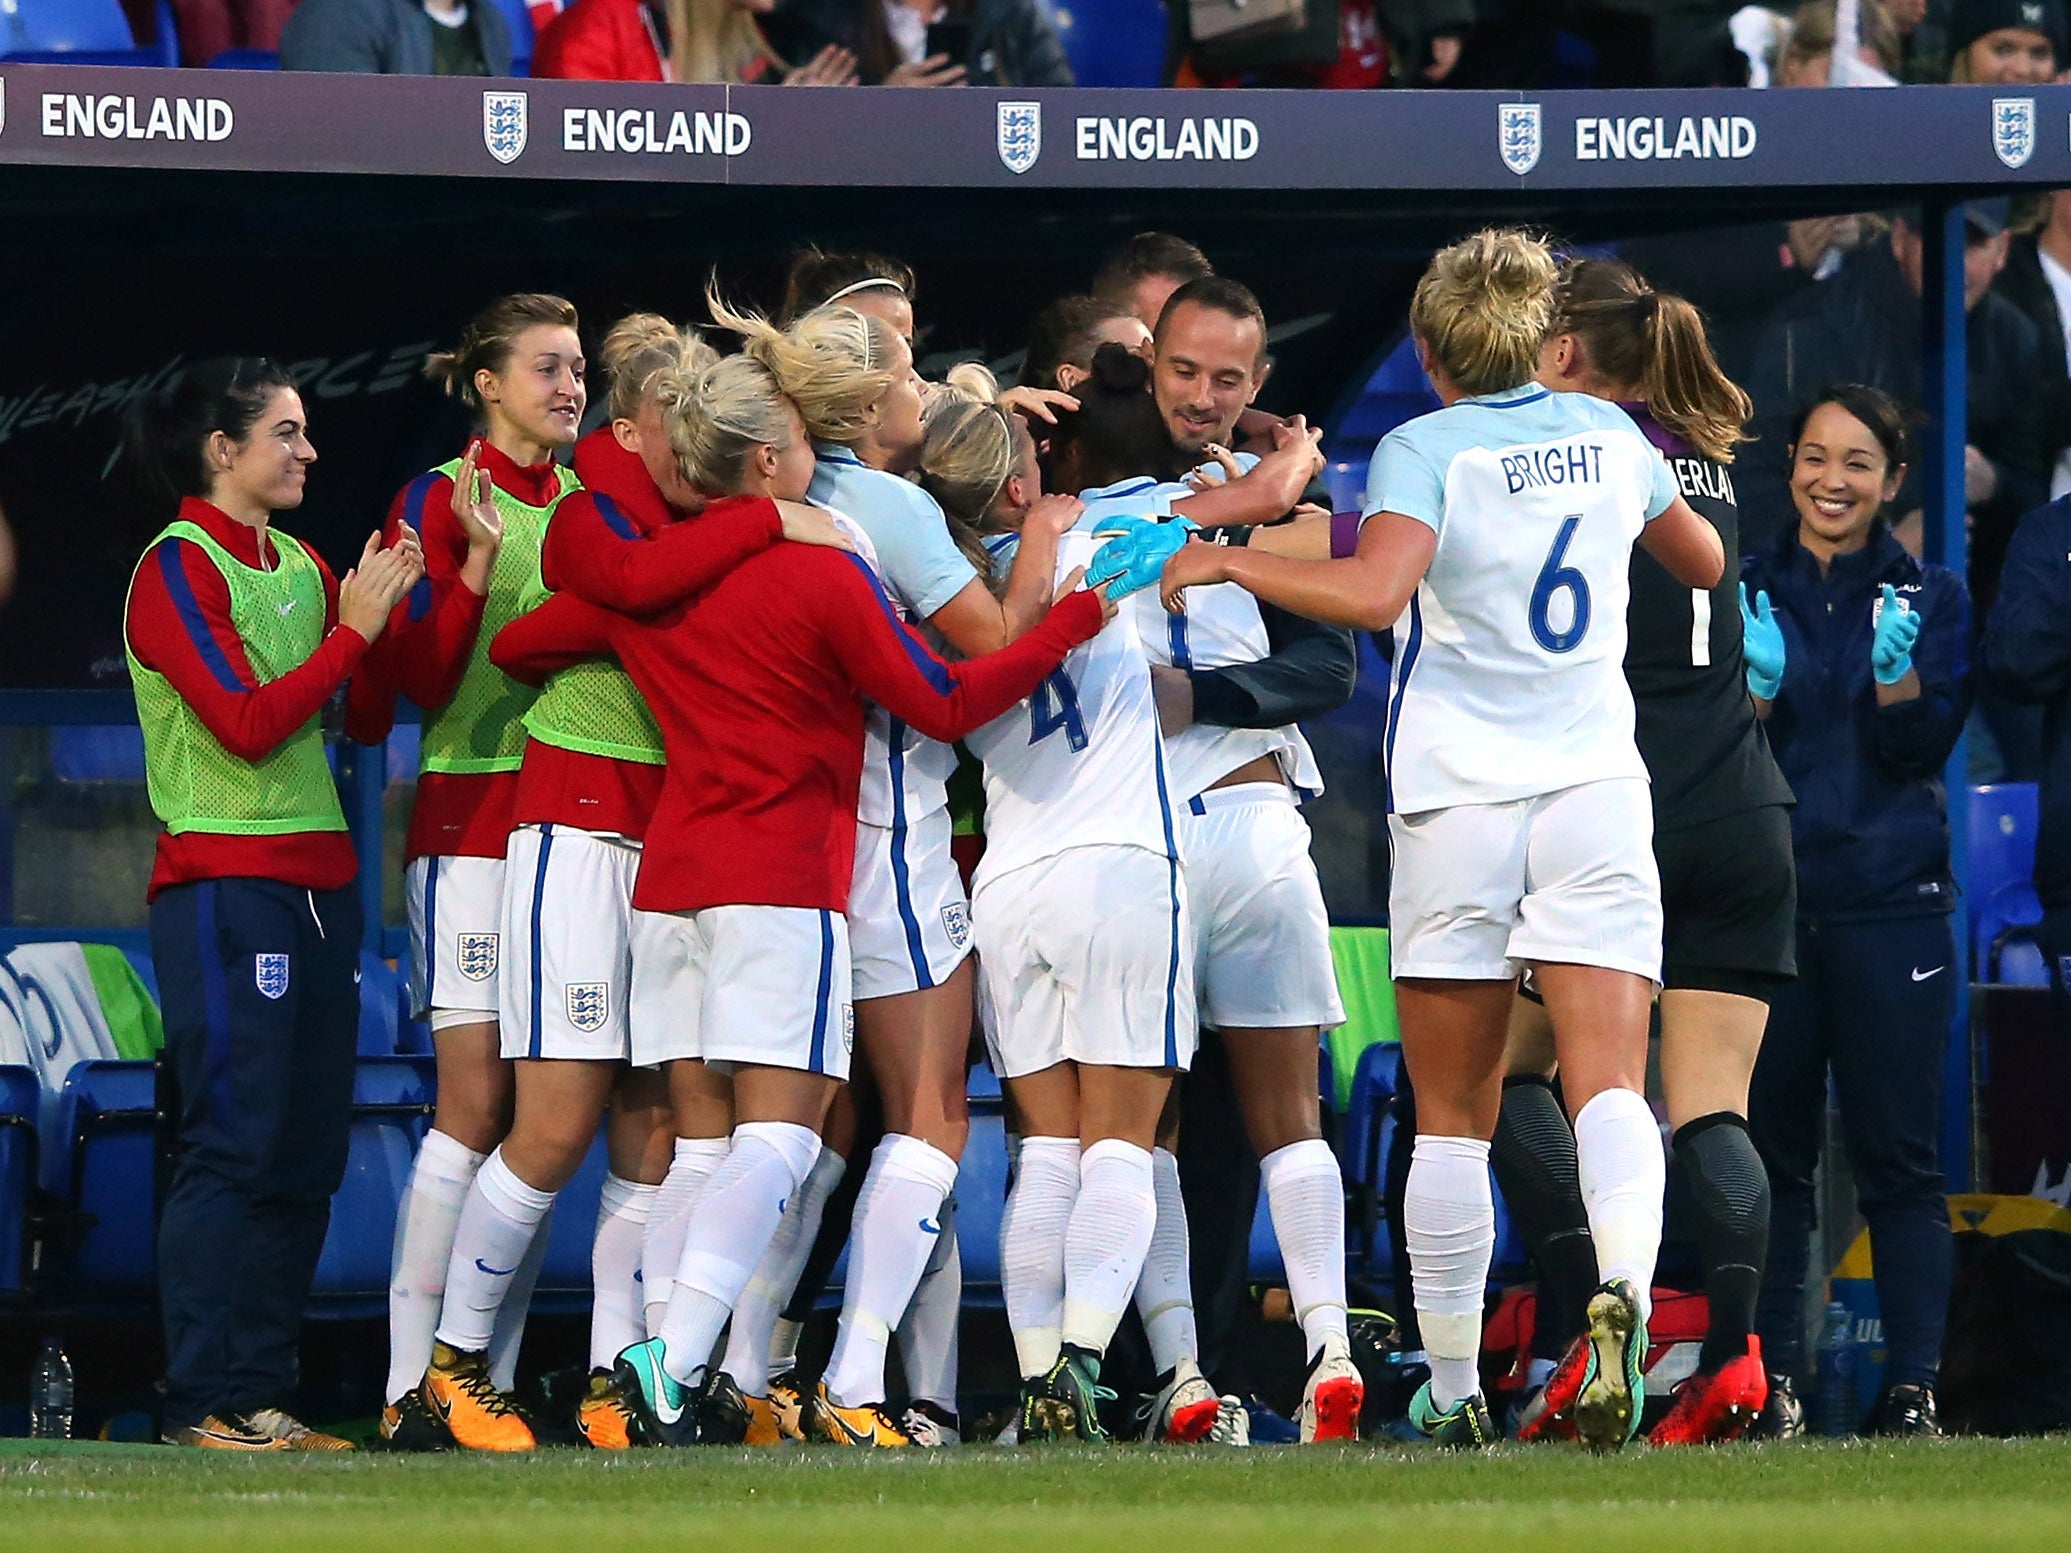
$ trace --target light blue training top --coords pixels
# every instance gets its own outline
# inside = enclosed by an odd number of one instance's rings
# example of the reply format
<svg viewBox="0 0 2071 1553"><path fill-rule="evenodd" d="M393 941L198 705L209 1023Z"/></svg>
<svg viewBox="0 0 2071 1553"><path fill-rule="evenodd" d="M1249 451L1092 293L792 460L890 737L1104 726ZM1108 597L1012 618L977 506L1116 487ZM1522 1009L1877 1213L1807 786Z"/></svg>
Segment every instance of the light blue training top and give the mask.
<svg viewBox="0 0 2071 1553"><path fill-rule="evenodd" d="M848 516L867 534L875 550L881 578L889 595L919 621L932 616L979 575L951 537L946 517L937 503L919 485L889 473L868 468L848 448L816 442L817 465L807 494L813 502Z"/></svg>

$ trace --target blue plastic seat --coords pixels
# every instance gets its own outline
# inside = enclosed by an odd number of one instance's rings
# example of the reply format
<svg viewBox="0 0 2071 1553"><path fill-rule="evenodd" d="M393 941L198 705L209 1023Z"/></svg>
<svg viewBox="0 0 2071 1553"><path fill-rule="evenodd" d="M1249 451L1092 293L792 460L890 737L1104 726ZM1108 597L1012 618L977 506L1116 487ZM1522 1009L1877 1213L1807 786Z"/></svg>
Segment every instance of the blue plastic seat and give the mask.
<svg viewBox="0 0 2071 1553"><path fill-rule="evenodd" d="M155 1243L158 1120L155 1065L148 1061L96 1060L76 1064L67 1077L42 1136L44 1187L69 1206L68 1222L60 1240L57 1268L68 1302L87 1308L136 1308L155 1298Z"/></svg>
<svg viewBox="0 0 2071 1553"><path fill-rule="evenodd" d="M1389 1107L1396 1090L1400 1068L1400 1045L1394 1042L1379 1042L1362 1050L1354 1070L1350 1099L1344 1121L1342 1163L1349 1181L1372 1190L1380 1188L1385 1158L1382 1134Z"/></svg>
<svg viewBox="0 0 2071 1553"><path fill-rule="evenodd" d="M37 1184L37 1123L42 1095L36 1073L25 1066L0 1067L0 1298L20 1294L24 1288L30 1199Z"/></svg>
<svg viewBox="0 0 2071 1553"><path fill-rule="evenodd" d="M161 65L167 62L162 48L138 46L119 0L15 0L0 23L0 57L24 63L76 63L131 66Z"/></svg>
<svg viewBox="0 0 2071 1553"><path fill-rule="evenodd" d="M72 783L107 782L142 782L145 778L143 738L140 727L115 725L91 726L53 726L50 730L50 764L52 775L61 781Z"/></svg>
<svg viewBox="0 0 2071 1553"><path fill-rule="evenodd" d="M1002 1298L999 1247L1000 1221L1009 1180L1004 1116L995 1108L973 1110L969 1138L959 1166L955 1190L957 1235L960 1248L966 1304L995 1307Z"/></svg>
<svg viewBox="0 0 2071 1553"><path fill-rule="evenodd" d="M390 1056L398 1054L401 1013L397 974L386 961L363 950L360 957L360 1009L358 1053L362 1058Z"/></svg>
<svg viewBox="0 0 2071 1553"><path fill-rule="evenodd" d="M278 52L258 49L231 49L220 52L207 62L207 68L250 71L278 71L280 67Z"/></svg>
<svg viewBox="0 0 2071 1553"><path fill-rule="evenodd" d="M1167 43L1168 16L1159 0L1059 0L1054 7L1055 25L1078 85L1089 87L1157 87L1162 83Z"/></svg>
<svg viewBox="0 0 2071 1553"><path fill-rule="evenodd" d="M535 30L529 9L524 0L495 0L510 29L513 59L512 74L515 78L529 76L529 69L535 46Z"/></svg>
<svg viewBox="0 0 2071 1553"><path fill-rule="evenodd" d="M428 1126L435 1093L435 1071L430 1059L392 1056L362 1057L356 1065L352 1122L345 1176L332 1202L330 1223L311 1291L309 1315L332 1318L373 1317L385 1312L396 1220L417 1149Z"/></svg>
<svg viewBox="0 0 2071 1553"><path fill-rule="evenodd" d="M2000 981L2015 964L2028 976L2035 975L2041 959L2039 951L2007 958L2008 947L2022 941L2032 946L2034 929L2043 914L2032 881L2039 810L2037 786L2030 783L2002 783L1975 787L1970 793L1967 878L1963 883L1970 903L1973 979Z"/></svg>

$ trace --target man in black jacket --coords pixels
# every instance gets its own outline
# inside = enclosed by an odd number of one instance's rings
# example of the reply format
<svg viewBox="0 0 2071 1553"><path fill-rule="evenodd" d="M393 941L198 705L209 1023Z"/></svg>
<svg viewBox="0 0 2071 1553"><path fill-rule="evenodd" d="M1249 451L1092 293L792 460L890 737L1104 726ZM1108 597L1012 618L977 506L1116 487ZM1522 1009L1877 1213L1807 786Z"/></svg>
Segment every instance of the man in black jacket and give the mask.
<svg viewBox="0 0 2071 1553"><path fill-rule="evenodd" d="M2014 239L1994 290L2020 309L2037 330L2041 354L2041 372L2034 384L2050 467L2050 494L2057 497L2071 491L2071 370L2067 370L2067 347L2071 347L2071 189L2043 195L2046 220L2040 229Z"/></svg>
<svg viewBox="0 0 2071 1553"><path fill-rule="evenodd" d="M771 43L787 59L809 59L831 43L847 49L859 59L865 84L922 85L964 84L1007 87L1053 87L1074 85L1073 70L1046 12L1033 0L948 0L946 21L968 23L968 45L963 58L941 60L933 69L923 64L932 54L923 43L919 57L899 47L898 28L887 26L881 0L783 0L764 24ZM929 23L916 19L915 30L924 37ZM914 12L933 12L934 5L908 7Z"/></svg>
<svg viewBox="0 0 2071 1553"><path fill-rule="evenodd" d="M1851 382L1880 388L1917 412L1922 403L1922 242L1911 219L1896 218L1888 242L1858 251L1839 275L1785 304L1765 328L1748 386L1755 408L1756 441L1744 450L1735 477L1742 504L1743 548L1755 553L1770 548L1794 521L1787 488L1789 432L1798 411L1825 388ZM1968 313L1968 405L1965 494L1972 525L1969 585L1982 606L1991 596L2008 540L2019 515L2047 499L2048 480L2040 402L2034 390L2042 358L2034 327L2013 304L1989 290L2008 253L2007 200L1998 198L1966 206L1965 303ZM1920 479L1912 470L1892 509L1903 516L1893 529L1910 550L1919 551Z"/></svg>

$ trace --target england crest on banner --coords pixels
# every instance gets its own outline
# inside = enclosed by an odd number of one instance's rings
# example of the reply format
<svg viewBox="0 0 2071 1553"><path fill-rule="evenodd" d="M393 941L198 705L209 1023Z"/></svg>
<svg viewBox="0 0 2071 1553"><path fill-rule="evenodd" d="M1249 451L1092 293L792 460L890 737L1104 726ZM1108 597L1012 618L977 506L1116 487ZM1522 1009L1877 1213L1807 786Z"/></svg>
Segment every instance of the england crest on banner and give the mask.
<svg viewBox="0 0 2071 1553"><path fill-rule="evenodd" d="M1537 103L1500 104L1499 113L1499 150L1504 164L1514 173L1522 175L1531 171L1540 160L1542 145L1542 109Z"/></svg>
<svg viewBox="0 0 2071 1553"><path fill-rule="evenodd" d="M608 1016L609 990L607 983L568 984L566 991L566 1004L569 1023L577 1032L592 1033L603 1027Z"/></svg>
<svg viewBox="0 0 2071 1553"><path fill-rule="evenodd" d="M1041 153L1041 104L1037 102L1003 102L996 104L996 147L1000 160L1009 171L1017 175L1025 173L1035 165Z"/></svg>
<svg viewBox="0 0 2071 1553"><path fill-rule="evenodd" d="M266 998L277 1001L288 992L290 977L290 956L285 953L258 953L255 958L255 979L257 990Z"/></svg>
<svg viewBox="0 0 2071 1553"><path fill-rule="evenodd" d="M2035 118L2035 101L2031 98L1994 98L1993 103L1993 147L2000 161L2010 169L2019 169L2030 160L2036 145Z"/></svg>
<svg viewBox="0 0 2071 1553"><path fill-rule="evenodd" d="M499 935L495 933L475 932L463 932L456 936L456 958L461 975L467 980L477 982L488 980L497 972L499 957Z"/></svg>
<svg viewBox="0 0 2071 1553"><path fill-rule="evenodd" d="M491 155L501 164L512 164L525 150L528 136L528 95L522 91L484 91L483 96L483 132L485 145Z"/></svg>

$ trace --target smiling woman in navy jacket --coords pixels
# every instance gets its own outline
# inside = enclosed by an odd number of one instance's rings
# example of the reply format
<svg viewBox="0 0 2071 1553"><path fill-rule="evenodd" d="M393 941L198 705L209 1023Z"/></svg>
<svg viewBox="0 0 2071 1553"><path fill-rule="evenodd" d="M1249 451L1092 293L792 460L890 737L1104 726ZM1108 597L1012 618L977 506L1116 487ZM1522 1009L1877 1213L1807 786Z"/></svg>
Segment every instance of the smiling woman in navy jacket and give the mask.
<svg viewBox="0 0 2071 1553"><path fill-rule="evenodd" d="M1960 966L1948 919L1954 891L1941 775L1970 704L1970 605L1962 580L1944 568L1917 562L1893 539L1882 512L1905 476L1905 420L1896 402L1875 389L1852 385L1821 394L1792 435L1789 493L1799 522L1778 548L1743 563L1748 684L1797 801L1792 828L1798 875L1798 980L1776 1000L1750 1092L1750 1128L1770 1174L1773 1199L1771 1246L1758 1324L1773 1370L1802 1373L1802 1302L1829 1067L1838 1096L1860 1205L1868 1223L1887 1342L1886 1387L1870 1423L1878 1433L1937 1433L1934 1391L1949 1291L1952 1248L1937 1148L1942 1064Z"/></svg>

